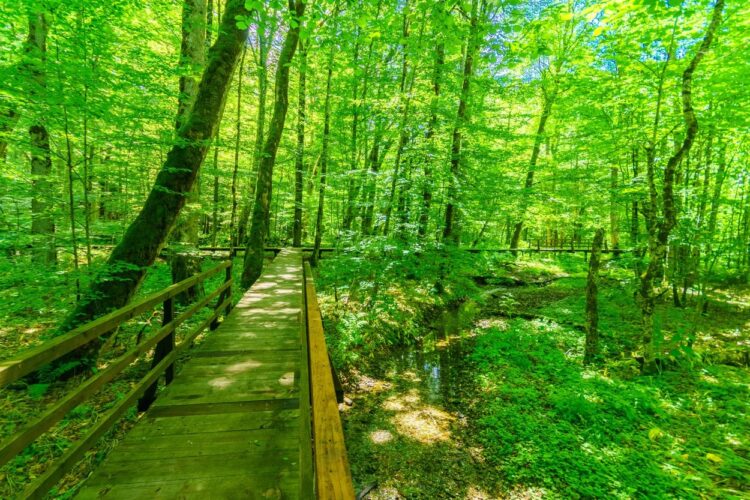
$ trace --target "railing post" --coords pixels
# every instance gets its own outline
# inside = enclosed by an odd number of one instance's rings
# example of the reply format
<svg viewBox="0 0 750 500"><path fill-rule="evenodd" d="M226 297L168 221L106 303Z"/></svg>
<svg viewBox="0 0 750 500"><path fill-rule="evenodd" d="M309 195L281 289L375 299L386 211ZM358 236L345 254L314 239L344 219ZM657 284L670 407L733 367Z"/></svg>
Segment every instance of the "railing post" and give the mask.
<svg viewBox="0 0 750 500"><path fill-rule="evenodd" d="M152 368L158 365L175 347L175 333L173 330L157 344L152 361ZM138 403L138 411L146 411L156 398L156 393L158 386L158 378L144 393ZM174 298L169 298L163 303L164 311L162 325L165 326L173 321L174 317ZM174 365L172 364L165 369L165 381L168 386L174 378Z"/></svg>
<svg viewBox="0 0 750 500"><path fill-rule="evenodd" d="M231 311L233 306L231 301L232 295L232 286L231 282L232 278L232 268L233 264L231 261L229 265L226 269L225 279L225 283L229 283L225 293L226 293L226 298L230 299L225 311L225 314L228 315Z"/></svg>
<svg viewBox="0 0 750 500"><path fill-rule="evenodd" d="M231 299L231 295L232 293L230 284L225 291L220 294L215 310L219 310L218 309L228 297ZM231 261L229 265L226 269L225 278L225 283L230 282L232 278L232 265ZM211 323L209 328L212 332L217 329L220 323L217 316ZM230 300L225 310L225 315L228 315L232 308L231 300Z"/></svg>

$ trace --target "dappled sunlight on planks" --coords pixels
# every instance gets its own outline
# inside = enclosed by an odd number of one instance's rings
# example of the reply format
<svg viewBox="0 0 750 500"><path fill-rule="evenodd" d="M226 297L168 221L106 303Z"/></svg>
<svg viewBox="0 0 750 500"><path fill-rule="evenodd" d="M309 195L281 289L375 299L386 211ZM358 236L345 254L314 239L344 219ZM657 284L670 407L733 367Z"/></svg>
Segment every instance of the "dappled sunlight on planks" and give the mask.
<svg viewBox="0 0 750 500"><path fill-rule="evenodd" d="M217 378L210 380L208 384L212 387L216 389L225 389L231 386L235 381L226 377L217 377Z"/></svg>
<svg viewBox="0 0 750 500"><path fill-rule="evenodd" d="M309 440L301 436L299 430L308 412L302 408L300 373L303 352L300 348L303 290L302 259L298 251L283 251L267 268L267 273L249 290L216 331L212 332L182 367L177 377L162 393L137 426L103 463L79 492L81 498L309 498L309 478L313 474L309 462L302 464L302 458L309 451Z"/></svg>
<svg viewBox="0 0 750 500"><path fill-rule="evenodd" d="M259 367L264 364L250 359L244 361L233 364L226 368L226 371L230 373L242 373Z"/></svg>
<svg viewBox="0 0 750 500"><path fill-rule="evenodd" d="M290 386L294 385L295 377L293 372L288 372L284 374L278 379L279 384L283 386Z"/></svg>

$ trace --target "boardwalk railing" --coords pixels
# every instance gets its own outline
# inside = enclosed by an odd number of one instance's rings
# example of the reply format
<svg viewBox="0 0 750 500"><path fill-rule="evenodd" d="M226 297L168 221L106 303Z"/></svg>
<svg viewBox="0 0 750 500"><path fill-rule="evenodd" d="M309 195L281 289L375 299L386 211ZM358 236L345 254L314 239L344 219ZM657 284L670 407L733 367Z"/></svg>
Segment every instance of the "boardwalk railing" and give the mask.
<svg viewBox="0 0 750 500"><path fill-rule="evenodd" d="M312 419L313 465L314 469L316 499L352 500L355 496L338 408L334 377L325 341L321 315L316 296L310 265L305 261L305 313L307 329L307 338L309 357L309 384Z"/></svg>
<svg viewBox="0 0 750 500"><path fill-rule="evenodd" d="M195 338L207 328L215 329L222 312L228 314L232 306L232 261L226 261L210 270L187 279L77 328L15 358L0 362L0 388L25 376L91 342L129 320L162 304L164 312L162 327L153 335L109 363L107 367L96 373L44 411L42 415L27 424L0 443L0 467L6 463L58 422L71 410L86 400L118 375L141 356L155 348L150 371L113 407L103 414L84 437L75 443L22 493L23 497L42 498L122 415L129 408L137 402L140 410L145 410L154 399L160 377L164 372L167 385L174 377L174 363L179 353L191 345ZM180 314L175 316L174 299L177 295L225 270L225 279L222 284ZM212 314L185 336L179 345L175 345L176 328L218 297Z"/></svg>

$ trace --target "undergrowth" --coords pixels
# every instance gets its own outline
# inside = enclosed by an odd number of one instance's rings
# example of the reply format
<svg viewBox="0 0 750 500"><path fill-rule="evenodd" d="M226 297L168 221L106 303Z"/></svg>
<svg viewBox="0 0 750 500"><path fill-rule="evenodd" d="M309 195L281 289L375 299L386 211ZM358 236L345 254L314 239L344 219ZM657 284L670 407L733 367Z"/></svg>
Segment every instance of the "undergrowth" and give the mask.
<svg viewBox="0 0 750 500"><path fill-rule="evenodd" d="M665 372L659 376L621 379L604 369L598 371L582 369L579 355L570 355L569 340L575 334L547 324L515 320L506 329L492 328L479 337L473 357L483 390L482 401L478 404L479 424L486 453L509 484L539 485L554 496L592 498L671 497L740 496L747 493L750 464L748 456L750 393L745 370L721 366L708 366L692 371Z"/></svg>
<svg viewBox="0 0 750 500"><path fill-rule="evenodd" d="M389 243L369 244L321 261L316 284L323 314L330 351L335 364L340 367L349 367L362 357L371 357L388 347L417 344L424 340L425 325L430 323L430 313L479 296L481 292L472 277L485 275L497 264L497 257L471 254L444 246L429 246L414 248L400 247Z"/></svg>

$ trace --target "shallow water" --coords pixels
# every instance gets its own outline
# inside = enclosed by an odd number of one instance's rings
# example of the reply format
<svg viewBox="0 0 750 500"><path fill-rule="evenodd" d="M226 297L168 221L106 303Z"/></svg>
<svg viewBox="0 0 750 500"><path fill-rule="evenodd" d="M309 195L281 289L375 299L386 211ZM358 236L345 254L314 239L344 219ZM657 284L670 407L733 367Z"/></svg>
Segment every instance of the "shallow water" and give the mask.
<svg viewBox="0 0 750 500"><path fill-rule="evenodd" d="M457 308L436 319L437 325L427 332L424 345L395 348L362 366L355 378L356 387L350 394L354 404L344 408L343 423L352 471L357 491L375 486L366 498L375 499L420 498L495 498L487 492L497 490L499 483L484 462L471 416L471 407L476 391L473 369L470 358L475 338L467 334L465 310ZM464 332L445 336L446 331Z"/></svg>

